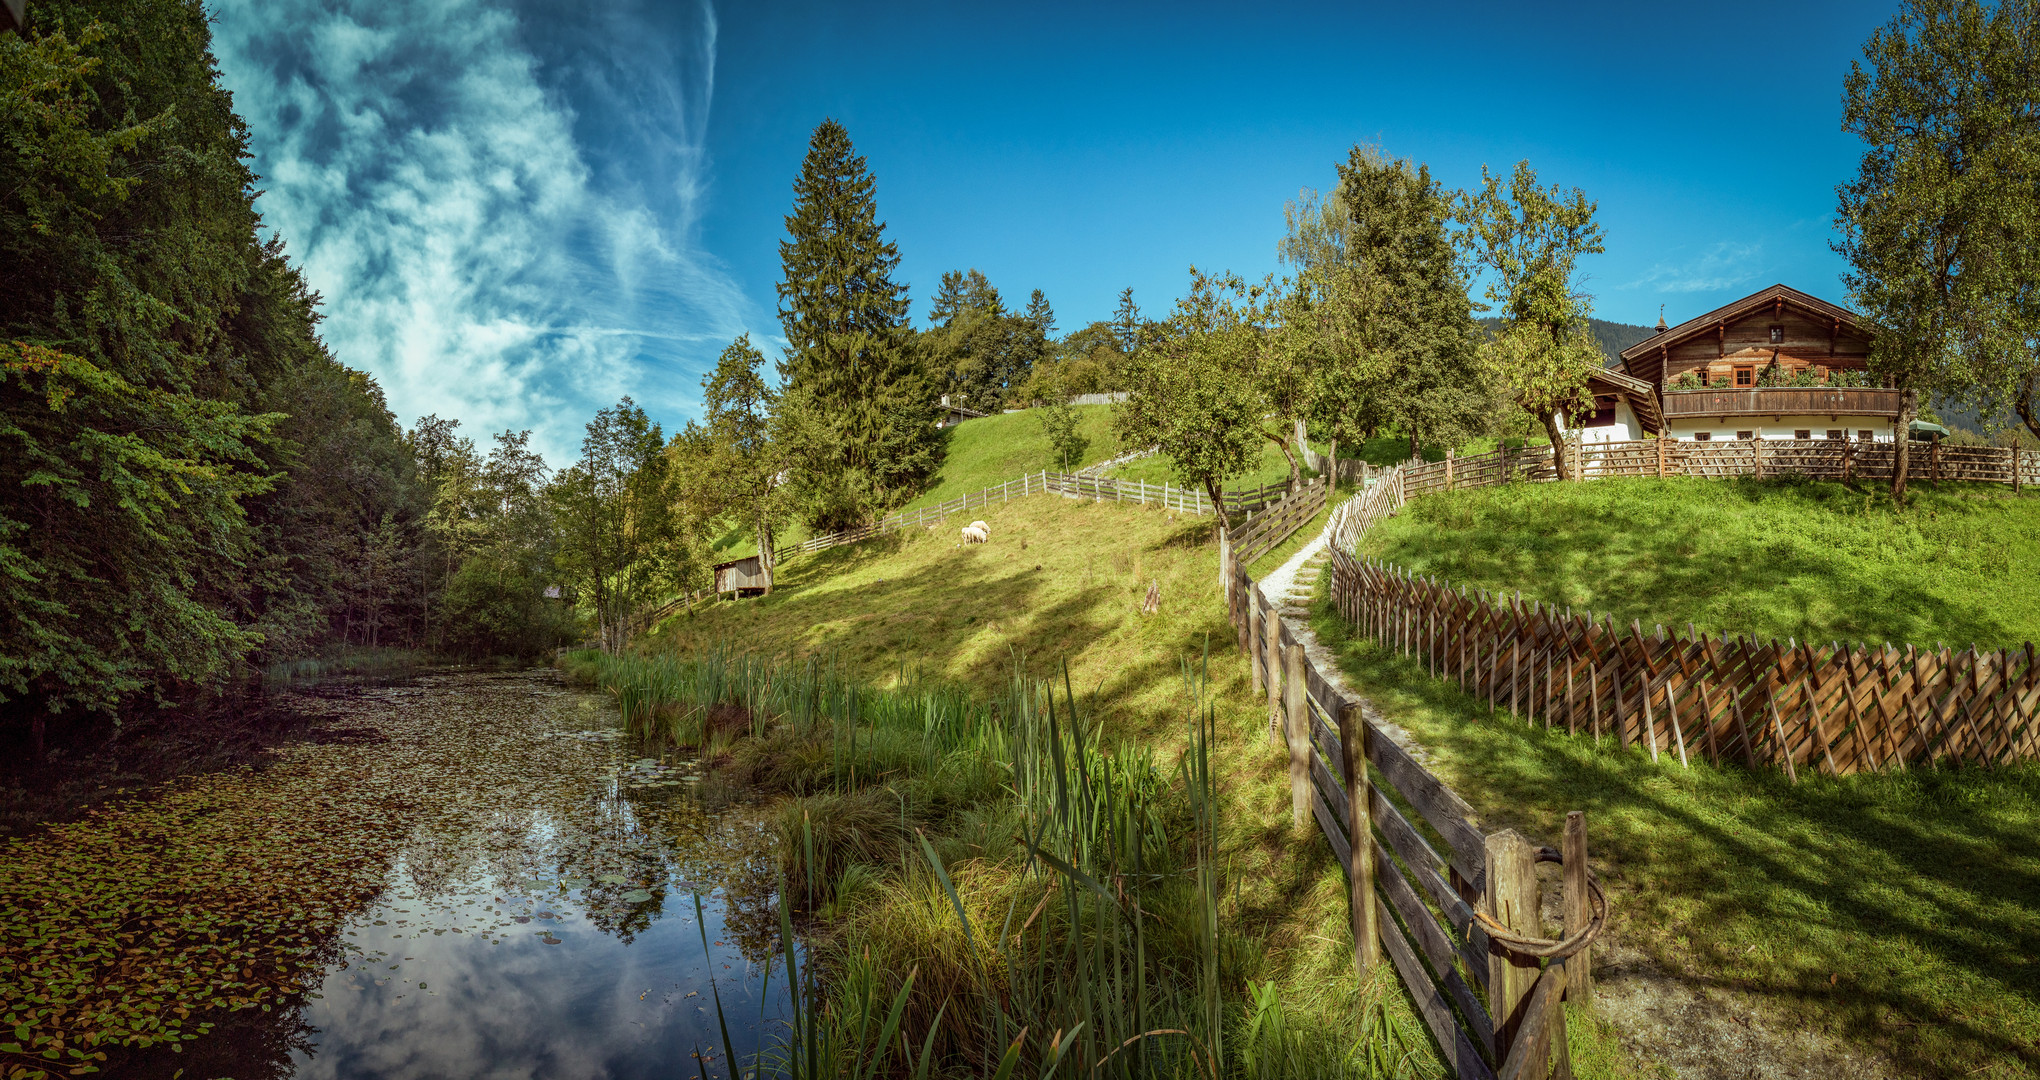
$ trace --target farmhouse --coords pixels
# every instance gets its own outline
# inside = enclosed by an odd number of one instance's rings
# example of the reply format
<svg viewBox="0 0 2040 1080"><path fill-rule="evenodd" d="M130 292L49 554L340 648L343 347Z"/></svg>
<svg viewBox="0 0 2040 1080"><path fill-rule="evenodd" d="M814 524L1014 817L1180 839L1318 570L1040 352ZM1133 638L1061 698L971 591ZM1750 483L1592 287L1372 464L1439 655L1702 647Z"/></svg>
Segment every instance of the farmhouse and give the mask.
<svg viewBox="0 0 2040 1080"><path fill-rule="evenodd" d="M1581 420L1587 442L1640 438L1644 432L1686 441L1773 439L1890 441L1902 408L1902 391L1875 386L1865 366L1875 331L1848 310L1780 284L1672 327L1659 323L1657 334L1623 351L1619 365L1595 376L1596 411Z"/></svg>

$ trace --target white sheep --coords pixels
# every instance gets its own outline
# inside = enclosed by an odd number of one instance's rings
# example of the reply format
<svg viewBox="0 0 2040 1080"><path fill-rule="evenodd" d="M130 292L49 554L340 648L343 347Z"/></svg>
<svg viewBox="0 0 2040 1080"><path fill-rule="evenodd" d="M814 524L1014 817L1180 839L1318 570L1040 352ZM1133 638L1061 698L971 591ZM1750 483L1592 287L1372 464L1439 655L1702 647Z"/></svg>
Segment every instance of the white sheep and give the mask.
<svg viewBox="0 0 2040 1080"><path fill-rule="evenodd" d="M982 520L978 520L971 523L969 527L982 531L989 537L989 527L988 523Z"/></svg>
<svg viewBox="0 0 2040 1080"><path fill-rule="evenodd" d="M985 543L989 540L988 532L974 525L963 527L961 531L962 543Z"/></svg>

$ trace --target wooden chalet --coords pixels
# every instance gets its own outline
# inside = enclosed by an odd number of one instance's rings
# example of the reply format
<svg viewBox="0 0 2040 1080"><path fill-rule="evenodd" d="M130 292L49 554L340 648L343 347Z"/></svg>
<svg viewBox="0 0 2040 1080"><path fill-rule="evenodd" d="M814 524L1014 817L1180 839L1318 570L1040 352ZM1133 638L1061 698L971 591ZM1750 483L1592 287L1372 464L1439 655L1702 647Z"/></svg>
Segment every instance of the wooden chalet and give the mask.
<svg viewBox="0 0 2040 1080"><path fill-rule="evenodd" d="M714 590L719 595L727 593L738 597L762 595L769 590L771 583L771 573L764 568L758 554L749 557L718 564L714 568Z"/></svg>
<svg viewBox="0 0 2040 1080"><path fill-rule="evenodd" d="M1657 334L1621 352L1621 363L1611 371L1650 388L1657 408L1654 425L1637 406L1634 391L1610 397L1610 419L1602 420L1602 386L1596 386L1597 410L1582 426L1591 432L1597 420L1610 428L1620 426L1625 405L1639 423L1626 437L1640 437L1644 431L1686 441L1742 439L1829 439L1892 440L1901 410L1903 392L1876 386L1829 386L1837 372L1865 372L1874 330L1852 312L1781 284L1669 328L1660 321ZM1768 371L1786 381L1812 382L1801 386L1766 385Z"/></svg>

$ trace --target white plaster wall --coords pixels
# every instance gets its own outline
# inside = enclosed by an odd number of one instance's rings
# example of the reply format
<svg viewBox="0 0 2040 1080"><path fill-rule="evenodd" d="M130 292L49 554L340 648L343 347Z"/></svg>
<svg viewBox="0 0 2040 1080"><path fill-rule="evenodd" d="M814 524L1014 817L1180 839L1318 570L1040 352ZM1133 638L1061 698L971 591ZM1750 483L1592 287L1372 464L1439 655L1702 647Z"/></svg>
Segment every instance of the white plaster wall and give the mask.
<svg viewBox="0 0 2040 1080"><path fill-rule="evenodd" d="M1695 422L1691 420L1672 421L1668 425L1668 433L1678 440L1693 441L1696 433L1704 431L1712 432L1714 441L1735 440L1738 431L1752 430L1759 439L1793 440L1796 430L1809 429L1814 440L1824 439L1828 430L1836 428L1843 429L1847 438L1857 438L1860 431L1871 430L1873 441L1890 442L1893 438L1893 427L1888 421L1867 417L1848 417L1832 420L1825 416L1788 416L1782 418L1766 417L1730 418L1726 421Z"/></svg>

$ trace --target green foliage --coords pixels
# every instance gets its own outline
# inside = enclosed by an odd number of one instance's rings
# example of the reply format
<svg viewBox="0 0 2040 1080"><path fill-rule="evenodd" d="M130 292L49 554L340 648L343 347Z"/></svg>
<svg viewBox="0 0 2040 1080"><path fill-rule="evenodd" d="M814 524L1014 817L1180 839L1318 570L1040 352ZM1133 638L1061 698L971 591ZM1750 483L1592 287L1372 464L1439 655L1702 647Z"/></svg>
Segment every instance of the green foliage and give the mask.
<svg viewBox="0 0 2040 1080"><path fill-rule="evenodd" d="M1036 289L1029 314L1009 314L998 294L980 271L944 273L931 316L935 325L915 338L929 373L939 381L952 403L985 412L995 412L1022 397L1031 371L1049 353L1046 325L1054 320L1043 295Z"/></svg>
<svg viewBox="0 0 2040 1080"><path fill-rule="evenodd" d="M627 396L618 405L600 410L588 425L579 461L556 476L547 492L559 524L559 565L594 613L601 642L610 652L622 648L634 631L639 614L651 604L686 586L700 569L698 553L691 549L670 488L671 463L661 429Z"/></svg>
<svg viewBox="0 0 2040 1080"><path fill-rule="evenodd" d="M578 636L572 609L561 601L544 598L545 581L531 578L514 565L506 566L491 559L475 558L463 563L443 592L440 606L442 626L441 647L452 655L473 659L496 657L530 658L540 656Z"/></svg>
<svg viewBox="0 0 2040 1080"><path fill-rule="evenodd" d="M1051 355L1036 362L1019 396L1024 402L1037 403L1052 400L1059 393L1078 395L1110 392L1122 387L1127 357L1121 350L1118 336L1110 323L1101 321L1092 323L1054 344Z"/></svg>
<svg viewBox="0 0 2040 1080"><path fill-rule="evenodd" d="M1580 189L1541 188L1527 161L1519 162L1507 183L1483 167L1483 189L1462 197L1461 214L1467 230L1463 241L1471 256L1492 275L1485 295L1500 307L1506 325L1485 344L1486 359L1520 406L1543 422L1551 443L1561 442L1558 415L1577 415L1593 408L1586 379L1602 366L1601 353L1588 323L1591 305L1574 281L1578 257L1604 251L1602 230L1593 220L1596 207ZM1558 466L1561 478L1568 478L1562 455Z"/></svg>
<svg viewBox="0 0 2040 1080"><path fill-rule="evenodd" d="M204 9L183 0L50 1L37 4L30 33L0 35L0 259L0 561L0 694L11 716L86 707L105 711L216 692L250 660L266 664L317 650L336 638L370 644L415 634L417 497L409 460L374 382L335 363L315 338L316 303L276 241L259 241L246 134L214 70Z"/></svg>
<svg viewBox="0 0 2040 1080"><path fill-rule="evenodd" d="M795 185L795 211L786 219L790 238L780 245L785 277L777 289L788 348L780 367L783 389L776 438L785 446L791 465L791 491L811 528L820 533L860 524L905 504L940 463L941 442L935 426L938 392L912 344L906 288L891 280L900 256L876 217L875 182L840 123L826 119L815 131Z"/></svg>
<svg viewBox="0 0 2040 1080"><path fill-rule="evenodd" d="M764 356L751 344L748 334L740 337L723 351L713 372L703 380L706 427L696 430L692 424L675 443L674 452L684 459L675 477L698 521L730 517L749 530L768 574L776 559L774 536L786 510L779 478L785 463L783 448L773 437L772 414L779 398L762 378Z"/></svg>
<svg viewBox="0 0 2040 1080"><path fill-rule="evenodd" d="M1266 408L1257 384L1263 333L1267 323L1265 285L1248 286L1235 275L1209 276L1192 267L1190 294L1178 301L1169 321L1159 330L1147 330L1130 366L1129 399L1116 407L1115 428L1123 446L1158 446L1173 464L1177 479L1187 485L1203 487L1214 503L1220 502L1223 483L1248 471L1262 436L1259 425Z"/></svg>
<svg viewBox="0 0 2040 1080"><path fill-rule="evenodd" d="M1907 508L1833 482L1683 479L1620 480L1574 485L1518 484L1427 496L1367 533L1364 550L1457 586L1522 592L1525 598L1654 625L1805 641L2004 647L2040 638L2040 500L1997 486L1948 485L1916 493Z"/></svg>
<svg viewBox="0 0 2040 1080"><path fill-rule="evenodd" d="M1284 257L1299 267L1298 291L1285 301L1280 342L1292 343L1286 351L1310 358L1307 412L1313 427L1349 445L1386 428L1406 434L1414 452L1423 445L1455 445L1489 431L1497 391L1483 362L1452 234L1453 200L1419 163L1387 159L1373 148L1355 147L1340 171L1340 189L1321 202L1310 192L1288 208Z"/></svg>
<svg viewBox="0 0 2040 1080"><path fill-rule="evenodd" d="M1063 458L1044 429L1039 409L967 419L945 430L948 437L943 464L934 481L909 507L928 506L1013 480L1024 473L1062 469ZM1072 467L1083 467L1110 455L1114 444L1111 429L1112 406L1103 405L1071 406L1078 419L1077 433L1085 443L1084 451L1069 460Z"/></svg>
<svg viewBox="0 0 2040 1080"><path fill-rule="evenodd" d="M1082 415L1065 395L1060 399L1038 408L1043 432L1049 443L1062 470L1068 471L1084 460L1089 447L1089 440L1081 431Z"/></svg>

